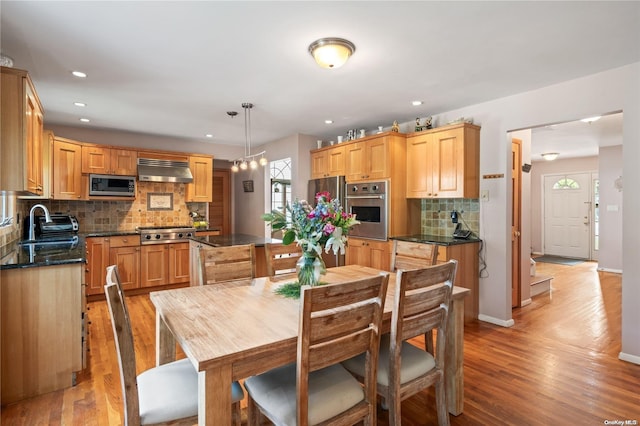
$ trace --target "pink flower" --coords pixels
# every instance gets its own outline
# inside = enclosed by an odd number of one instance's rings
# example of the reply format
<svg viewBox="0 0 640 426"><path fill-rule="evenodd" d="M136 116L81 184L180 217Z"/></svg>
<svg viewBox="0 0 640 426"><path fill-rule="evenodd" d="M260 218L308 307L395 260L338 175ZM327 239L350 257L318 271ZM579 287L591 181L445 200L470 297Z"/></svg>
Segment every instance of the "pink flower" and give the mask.
<svg viewBox="0 0 640 426"><path fill-rule="evenodd" d="M331 201L331 197L329 192L325 191L324 192L320 192L316 194L316 200L318 201L322 201L324 198L324 201L329 202Z"/></svg>
<svg viewBox="0 0 640 426"><path fill-rule="evenodd" d="M326 223L323 229L323 234L326 235L330 235L334 232L335 228L336 227L332 224L330 223Z"/></svg>

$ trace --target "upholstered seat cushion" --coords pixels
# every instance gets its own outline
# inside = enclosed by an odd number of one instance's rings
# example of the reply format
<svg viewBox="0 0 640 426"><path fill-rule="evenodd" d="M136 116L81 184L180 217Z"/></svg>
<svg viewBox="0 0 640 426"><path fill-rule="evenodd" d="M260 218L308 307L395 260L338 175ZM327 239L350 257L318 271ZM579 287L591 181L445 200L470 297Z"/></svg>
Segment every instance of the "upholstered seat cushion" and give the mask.
<svg viewBox="0 0 640 426"><path fill-rule="evenodd" d="M403 342L401 352L401 374L400 379L402 384L406 383L426 373L435 367L435 361L432 355L424 350L416 347L407 342ZM389 380L389 356L390 334L385 334L381 338L377 376L377 382L381 385L388 386ZM365 371L365 356L362 354L343 362L342 365L348 370L362 377Z"/></svg>
<svg viewBox="0 0 640 426"><path fill-rule="evenodd" d="M141 424L150 424L164 422L198 415L198 373L187 358L177 361L159 366L141 373L137 378ZM232 402L243 400L244 393L239 383L234 382L232 388Z"/></svg>
<svg viewBox="0 0 640 426"><path fill-rule="evenodd" d="M352 407L364 399L364 393L361 385L342 366L338 364L310 373L309 378L309 424L316 424L326 420ZM277 425L296 425L296 364L294 363L267 372L261 375L252 377L245 380L244 385L250 395L255 401L269 416Z"/></svg>

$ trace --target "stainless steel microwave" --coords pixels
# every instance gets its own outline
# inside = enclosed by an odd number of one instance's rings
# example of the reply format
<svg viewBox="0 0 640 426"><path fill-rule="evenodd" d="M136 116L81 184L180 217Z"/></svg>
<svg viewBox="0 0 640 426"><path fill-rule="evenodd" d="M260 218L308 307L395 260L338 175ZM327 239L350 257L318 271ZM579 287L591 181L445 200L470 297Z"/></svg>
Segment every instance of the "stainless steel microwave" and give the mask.
<svg viewBox="0 0 640 426"><path fill-rule="evenodd" d="M135 177L129 176L99 175L101 174L90 174L89 179L89 196L108 196L129 197L134 198L136 189L136 181Z"/></svg>

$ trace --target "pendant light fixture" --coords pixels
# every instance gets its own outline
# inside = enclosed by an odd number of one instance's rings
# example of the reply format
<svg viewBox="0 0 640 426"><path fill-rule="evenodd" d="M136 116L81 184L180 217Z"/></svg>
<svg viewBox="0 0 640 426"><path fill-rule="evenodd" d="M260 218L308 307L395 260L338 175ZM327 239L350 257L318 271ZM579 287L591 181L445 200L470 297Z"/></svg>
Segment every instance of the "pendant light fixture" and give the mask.
<svg viewBox="0 0 640 426"><path fill-rule="evenodd" d="M231 170L236 173L240 170L245 170L249 169L254 170L258 168L258 164L265 167L268 163L268 161L265 157L266 150L255 154L251 154L251 110L254 104L246 102L241 104L244 110L245 126L245 147L244 156L234 161ZM238 114L234 110L226 113L232 117ZM259 162L254 158L260 156Z"/></svg>
<svg viewBox="0 0 640 426"><path fill-rule="evenodd" d="M351 42L345 39L339 38L322 38L315 41L309 46L308 50L318 64L319 65L324 68L333 69L341 67L356 50L355 45Z"/></svg>

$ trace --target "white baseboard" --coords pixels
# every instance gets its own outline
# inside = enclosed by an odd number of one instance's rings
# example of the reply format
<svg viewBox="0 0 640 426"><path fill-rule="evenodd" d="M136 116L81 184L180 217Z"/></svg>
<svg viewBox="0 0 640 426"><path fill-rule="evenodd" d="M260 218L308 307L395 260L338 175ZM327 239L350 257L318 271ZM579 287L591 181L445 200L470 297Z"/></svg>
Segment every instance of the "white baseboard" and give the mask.
<svg viewBox="0 0 640 426"><path fill-rule="evenodd" d="M619 355L619 359L625 361L640 365L640 356L633 355L620 352Z"/></svg>
<svg viewBox="0 0 640 426"><path fill-rule="evenodd" d="M619 269L615 269L605 268L598 267L597 270L600 271L613 273L622 274L623 272L623 271Z"/></svg>
<svg viewBox="0 0 640 426"><path fill-rule="evenodd" d="M542 252L538 252L534 251L530 254L535 255L544 255L544 253Z"/></svg>
<svg viewBox="0 0 640 426"><path fill-rule="evenodd" d="M528 305L532 303L532 299L530 298L527 299L522 301L521 302L521 307L527 306Z"/></svg>
<svg viewBox="0 0 640 426"><path fill-rule="evenodd" d="M504 327L512 327L515 323L513 319L505 320L503 320L489 316L481 314L479 314L478 319L478 320L491 323L497 325Z"/></svg>

